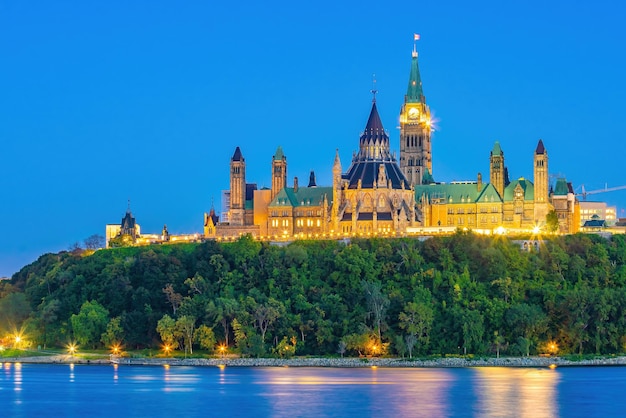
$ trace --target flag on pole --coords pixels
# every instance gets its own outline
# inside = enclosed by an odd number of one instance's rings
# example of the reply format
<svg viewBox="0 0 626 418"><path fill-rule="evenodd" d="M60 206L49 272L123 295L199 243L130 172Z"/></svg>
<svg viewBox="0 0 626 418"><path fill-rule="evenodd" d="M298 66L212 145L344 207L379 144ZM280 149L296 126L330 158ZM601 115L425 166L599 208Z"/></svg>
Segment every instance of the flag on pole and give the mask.
<svg viewBox="0 0 626 418"><path fill-rule="evenodd" d="M420 35L415 33L414 34L414 41L416 41L420 39Z"/></svg>

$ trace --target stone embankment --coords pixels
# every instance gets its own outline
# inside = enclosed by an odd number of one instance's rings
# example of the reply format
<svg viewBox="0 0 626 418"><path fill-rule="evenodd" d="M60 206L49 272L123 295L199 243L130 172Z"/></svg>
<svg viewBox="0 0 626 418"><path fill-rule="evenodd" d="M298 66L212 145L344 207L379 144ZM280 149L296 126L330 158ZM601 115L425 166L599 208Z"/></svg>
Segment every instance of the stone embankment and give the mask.
<svg viewBox="0 0 626 418"><path fill-rule="evenodd" d="M425 368L474 367L540 367L561 366L626 366L626 356L578 360L574 361L557 357L514 357L492 358L442 358L426 360L414 360L391 358L299 358L286 359L266 358L189 358L185 359L175 358L132 358L111 356L110 358L96 358L92 359L67 355L9 358L0 359L0 363L29 363L98 364L141 365L198 366L265 367L332 367L336 368L391 367Z"/></svg>
<svg viewBox="0 0 626 418"><path fill-rule="evenodd" d="M116 358L112 361L119 364L144 365L151 365L210 366L261 367L326 367L345 368L368 367L410 367L417 368L468 367L549 367L553 365L558 366L593 366L626 365L626 357L601 358L573 361L556 357L509 357L503 358L468 359L464 358L444 358L428 360L411 360L392 358L297 358L287 359L265 358L227 358L201 359L197 358L181 359Z"/></svg>

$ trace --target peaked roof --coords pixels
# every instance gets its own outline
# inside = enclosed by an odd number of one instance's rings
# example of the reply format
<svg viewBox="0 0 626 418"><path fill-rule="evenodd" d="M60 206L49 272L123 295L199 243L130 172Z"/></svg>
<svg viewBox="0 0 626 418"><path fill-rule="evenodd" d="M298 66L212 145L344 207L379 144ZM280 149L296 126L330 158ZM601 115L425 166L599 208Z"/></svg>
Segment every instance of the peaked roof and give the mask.
<svg viewBox="0 0 626 418"><path fill-rule="evenodd" d="M515 196L515 190L519 184L524 194L524 201L530 201L534 200L534 184L528 180L523 178L519 178L518 180L513 181L506 186L504 192L504 201L513 201Z"/></svg>
<svg viewBox="0 0 626 418"><path fill-rule="evenodd" d="M284 159L285 157L281 146L278 146L278 147L273 158L276 161L280 161Z"/></svg>
<svg viewBox="0 0 626 418"><path fill-rule="evenodd" d="M491 152L491 155L498 155L502 156L503 154L503 153L500 146L499 141L496 141L493 148Z"/></svg>
<svg viewBox="0 0 626 418"><path fill-rule="evenodd" d="M425 101L422 88L422 84L419 70L417 54L418 53L414 52L412 57L411 68L408 86L406 95L405 100L406 103L420 103Z"/></svg>
<svg viewBox="0 0 626 418"><path fill-rule="evenodd" d="M240 148L237 146L232 158L231 157L231 161L243 161L243 157Z"/></svg>
<svg viewBox="0 0 626 418"><path fill-rule="evenodd" d="M556 184L553 194L559 196L565 196L568 194L569 190L567 182L568 181L564 178L558 178Z"/></svg>
<svg viewBox="0 0 626 418"><path fill-rule="evenodd" d="M364 131L360 137L360 150L354 157L351 164L346 173L342 175L342 178L348 180L350 189L357 189L360 181L362 188L371 188L378 183L381 167L384 167L385 187L390 179L393 189L400 189L403 183L406 188L410 187L408 181L400 169L395 159L390 152L389 138L383 127L380 117L377 110L376 101L373 99L372 108ZM336 165L338 161L338 154L337 152L335 161Z"/></svg>
<svg viewBox="0 0 626 418"><path fill-rule="evenodd" d="M498 194L493 185L486 183L481 184L479 189L477 182L463 182L461 183L454 183L444 184L444 183L424 185L419 185L415 186L415 198L418 203L423 197L427 197L430 202L449 203L466 203L489 202L501 202L501 198Z"/></svg>
<svg viewBox="0 0 626 418"><path fill-rule="evenodd" d="M535 154L542 155L546 153L544 145L542 139L539 139L538 144L536 149Z"/></svg>
<svg viewBox="0 0 626 418"><path fill-rule="evenodd" d="M296 189L292 187L285 187L278 193L270 203L268 207L283 207L288 206L292 207L309 206L321 206L326 195L327 200L331 200L333 191L332 187L299 187Z"/></svg>
<svg viewBox="0 0 626 418"><path fill-rule="evenodd" d="M360 141L362 145L365 142L384 141L389 142L389 138L383 127L383 125L377 110L376 102L373 100L372 108L364 131L362 135Z"/></svg>

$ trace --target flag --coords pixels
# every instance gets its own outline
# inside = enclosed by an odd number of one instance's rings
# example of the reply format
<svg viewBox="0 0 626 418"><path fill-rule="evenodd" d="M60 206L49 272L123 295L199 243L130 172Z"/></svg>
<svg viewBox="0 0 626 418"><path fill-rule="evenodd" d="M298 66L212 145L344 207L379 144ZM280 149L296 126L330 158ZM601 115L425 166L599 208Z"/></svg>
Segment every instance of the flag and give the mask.
<svg viewBox="0 0 626 418"><path fill-rule="evenodd" d="M416 41L420 39L420 35L415 33L414 36L414 41Z"/></svg>

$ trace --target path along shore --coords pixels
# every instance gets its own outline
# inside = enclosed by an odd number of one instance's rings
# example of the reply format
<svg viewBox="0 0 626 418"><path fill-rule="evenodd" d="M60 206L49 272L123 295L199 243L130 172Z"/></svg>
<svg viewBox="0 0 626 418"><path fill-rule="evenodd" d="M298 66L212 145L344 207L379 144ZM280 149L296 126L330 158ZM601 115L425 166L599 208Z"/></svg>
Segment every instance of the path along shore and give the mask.
<svg viewBox="0 0 626 418"><path fill-rule="evenodd" d="M626 366L626 356L579 360L575 361L556 357L519 357L479 358L473 359L452 357L426 360L413 360L394 358L297 358L286 359L266 358L193 358L184 359L176 358L131 358L112 356L106 359L100 358L89 358L66 355L11 358L0 359L0 363L30 363L53 364L99 364L193 366L211 366L218 367L223 366L246 367L314 367L357 368L371 367L394 368L400 367L409 368L509 367L600 366Z"/></svg>

